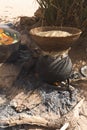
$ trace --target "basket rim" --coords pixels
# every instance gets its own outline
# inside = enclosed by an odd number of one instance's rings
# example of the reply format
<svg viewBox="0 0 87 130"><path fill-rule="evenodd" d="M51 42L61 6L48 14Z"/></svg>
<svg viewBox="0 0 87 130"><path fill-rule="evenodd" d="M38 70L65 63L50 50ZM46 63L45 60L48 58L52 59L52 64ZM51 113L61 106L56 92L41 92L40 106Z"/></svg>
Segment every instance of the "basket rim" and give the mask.
<svg viewBox="0 0 87 130"><path fill-rule="evenodd" d="M61 38L59 39L64 38L70 37L68 38L72 37L82 34L82 30L78 28L74 27L70 27L62 26L63 27L59 26L41 26L43 27L39 26L41 27L36 27L31 29L29 32L30 35L36 36L42 38ZM55 28L57 31L58 28L61 29L59 28L63 29L67 32L69 31L66 31L68 29L69 30L70 29L71 30L72 29L78 32L76 33L72 33L72 35L63 37L62 35L61 37L55 36L56 37L52 36L53 37L48 36L44 36L36 35L36 32L39 32L40 28L42 33L43 31L43 29L48 29L48 32L50 28L51 30L53 27L53 31Z"/></svg>

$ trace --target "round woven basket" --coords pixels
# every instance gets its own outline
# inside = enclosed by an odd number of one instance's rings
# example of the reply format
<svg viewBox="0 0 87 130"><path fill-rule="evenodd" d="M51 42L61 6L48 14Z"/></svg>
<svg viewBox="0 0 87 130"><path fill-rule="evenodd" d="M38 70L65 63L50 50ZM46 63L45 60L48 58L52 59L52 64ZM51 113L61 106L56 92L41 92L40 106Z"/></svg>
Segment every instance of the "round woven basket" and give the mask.
<svg viewBox="0 0 87 130"><path fill-rule="evenodd" d="M46 26L44 27L40 27L34 28L30 30L30 34L32 38L40 48L44 51L60 51L68 49L72 44L73 43L77 40L82 32L80 29L72 27L59 27L55 26L51 27L50 26ZM55 30L60 31L64 31L69 33L72 35L68 36L64 37L64 36L59 37L57 36L52 36L54 37L48 36L49 37L45 36L41 36L36 34L39 32L49 31L53 31Z"/></svg>

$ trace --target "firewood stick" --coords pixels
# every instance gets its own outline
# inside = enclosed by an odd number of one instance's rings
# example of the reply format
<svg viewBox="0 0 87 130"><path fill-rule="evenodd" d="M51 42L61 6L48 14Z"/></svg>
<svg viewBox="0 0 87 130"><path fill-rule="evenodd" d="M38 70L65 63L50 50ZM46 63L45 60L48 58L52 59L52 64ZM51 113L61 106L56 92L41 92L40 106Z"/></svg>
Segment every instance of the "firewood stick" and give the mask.
<svg viewBox="0 0 87 130"><path fill-rule="evenodd" d="M65 130L69 127L69 123L65 123L61 128L60 130Z"/></svg>
<svg viewBox="0 0 87 130"><path fill-rule="evenodd" d="M34 125L41 126L49 128L56 128L61 130L60 128L62 124L64 124L66 121L67 119L67 123L68 121L70 125L72 124L73 126L73 121L75 121L75 122L79 119L79 115L80 109L83 103L84 99L85 98L81 99L77 105L76 105L74 109L67 114L60 118L56 119L55 120L55 116L54 119L50 120L51 118L52 117L48 118L37 116L31 116L24 113L21 113L16 116L17 117L12 116L14 117L10 117L6 119L1 120L0 118L0 125L3 124L3 129L5 124L7 127L10 126L20 125L25 124ZM64 127L65 129L66 124Z"/></svg>
<svg viewBox="0 0 87 130"><path fill-rule="evenodd" d="M78 79L74 79L70 81L71 83L79 81L87 81L87 77L82 77Z"/></svg>
<svg viewBox="0 0 87 130"><path fill-rule="evenodd" d="M74 128L75 125L76 127L77 123L77 122L80 116L79 114L82 106L85 99L86 98L82 98L78 103L73 109L74 110L70 111L67 115L64 115L65 118L68 123L69 121L69 125Z"/></svg>
<svg viewBox="0 0 87 130"><path fill-rule="evenodd" d="M0 121L0 124L3 124L3 128L4 128L4 124L8 125L7 124L9 125L6 127L12 126L25 124L34 125L46 127L56 128L60 128L60 127L63 121L64 123L64 120L62 119L56 120L56 122L54 118L54 121L51 121L39 116L30 116L26 114L23 113L21 114L20 115L16 117L12 117L6 120L4 120Z"/></svg>

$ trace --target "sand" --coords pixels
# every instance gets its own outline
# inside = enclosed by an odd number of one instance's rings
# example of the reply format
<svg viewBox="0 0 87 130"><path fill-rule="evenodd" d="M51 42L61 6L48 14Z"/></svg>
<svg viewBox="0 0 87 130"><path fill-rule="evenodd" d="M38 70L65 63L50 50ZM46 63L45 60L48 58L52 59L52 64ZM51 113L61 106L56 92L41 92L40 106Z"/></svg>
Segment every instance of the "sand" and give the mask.
<svg viewBox="0 0 87 130"><path fill-rule="evenodd" d="M29 16L29 17L33 16L35 11L38 9L38 5L36 1L37 0L0 0L0 21L1 23L1 19L6 20L6 19L11 20L21 16Z"/></svg>

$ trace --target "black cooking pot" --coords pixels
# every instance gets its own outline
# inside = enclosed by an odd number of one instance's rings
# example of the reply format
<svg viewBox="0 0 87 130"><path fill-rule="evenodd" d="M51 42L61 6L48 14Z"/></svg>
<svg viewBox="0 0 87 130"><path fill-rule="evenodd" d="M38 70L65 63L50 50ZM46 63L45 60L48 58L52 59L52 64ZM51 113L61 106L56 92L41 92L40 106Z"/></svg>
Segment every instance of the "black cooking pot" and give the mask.
<svg viewBox="0 0 87 130"><path fill-rule="evenodd" d="M72 70L72 63L70 58L68 57L70 56L63 57L65 58L58 57L54 58L56 57L52 57L47 55L46 56L42 56L40 57L38 62L37 65L37 69L40 76L42 80L49 83L53 83L57 81L63 81L69 78Z"/></svg>

